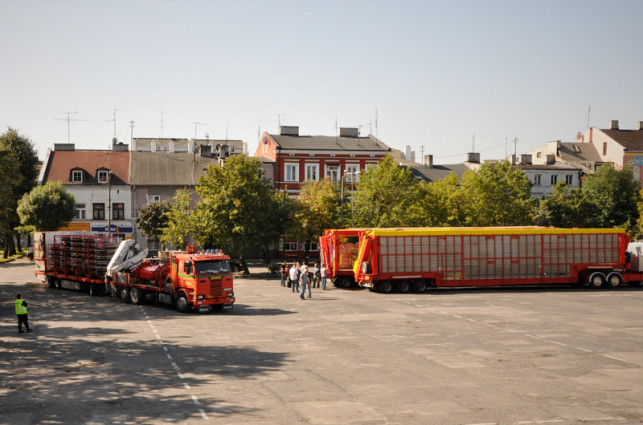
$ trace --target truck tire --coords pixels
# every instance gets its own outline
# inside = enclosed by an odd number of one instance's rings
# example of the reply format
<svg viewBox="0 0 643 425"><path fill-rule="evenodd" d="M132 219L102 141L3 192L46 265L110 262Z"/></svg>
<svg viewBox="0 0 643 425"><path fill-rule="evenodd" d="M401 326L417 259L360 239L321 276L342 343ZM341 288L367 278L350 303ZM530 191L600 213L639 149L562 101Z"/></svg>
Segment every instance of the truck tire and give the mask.
<svg viewBox="0 0 643 425"><path fill-rule="evenodd" d="M623 281L623 278L621 274L617 272L612 272L610 273L609 273L606 279L606 283L608 288L610 289L614 289L618 288L622 285Z"/></svg>
<svg viewBox="0 0 643 425"><path fill-rule="evenodd" d="M346 276L342 276L336 280L335 285L336 286L340 288L347 289L351 287L353 282L350 278Z"/></svg>
<svg viewBox="0 0 643 425"><path fill-rule="evenodd" d="M121 302L125 303L129 303L130 301L130 289L127 287L121 287L119 290L119 298Z"/></svg>
<svg viewBox="0 0 643 425"><path fill-rule="evenodd" d="M600 289L604 287L605 285L606 279L604 274L600 272L595 272L590 275L589 282L589 284L590 288L595 289Z"/></svg>
<svg viewBox="0 0 643 425"><path fill-rule="evenodd" d="M378 284L378 288L380 292L387 294L391 293L393 290L393 283L390 281L383 281Z"/></svg>
<svg viewBox="0 0 643 425"><path fill-rule="evenodd" d="M421 293L426 291L427 287L426 282L423 280L419 280L414 282L413 287L415 291Z"/></svg>
<svg viewBox="0 0 643 425"><path fill-rule="evenodd" d="M410 284L409 281L405 280L401 280L403 281L398 282L396 286L396 289L398 292L405 293L409 292L410 288Z"/></svg>
<svg viewBox="0 0 643 425"><path fill-rule="evenodd" d="M48 276L47 279L47 283L49 288L55 288L56 286L55 282L55 278L52 276Z"/></svg>
<svg viewBox="0 0 643 425"><path fill-rule="evenodd" d="M183 313L187 313L189 310L189 304L187 298L185 294L181 293L176 300L176 308L179 312Z"/></svg>
<svg viewBox="0 0 643 425"><path fill-rule="evenodd" d="M138 305L143 304L144 294L142 290L136 287L132 287L130 291L130 297L132 304Z"/></svg>

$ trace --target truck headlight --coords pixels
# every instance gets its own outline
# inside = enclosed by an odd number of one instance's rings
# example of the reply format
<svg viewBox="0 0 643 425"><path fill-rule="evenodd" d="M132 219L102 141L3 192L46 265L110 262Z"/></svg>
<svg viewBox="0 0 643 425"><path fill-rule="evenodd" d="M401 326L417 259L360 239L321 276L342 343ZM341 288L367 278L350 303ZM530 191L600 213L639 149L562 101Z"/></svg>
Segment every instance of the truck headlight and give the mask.
<svg viewBox="0 0 643 425"><path fill-rule="evenodd" d="M226 295L230 298L232 298L234 295L234 293L232 292L230 292Z"/></svg>
<svg viewBox="0 0 643 425"><path fill-rule="evenodd" d="M197 295L197 300L202 300L204 299L204 295Z"/></svg>

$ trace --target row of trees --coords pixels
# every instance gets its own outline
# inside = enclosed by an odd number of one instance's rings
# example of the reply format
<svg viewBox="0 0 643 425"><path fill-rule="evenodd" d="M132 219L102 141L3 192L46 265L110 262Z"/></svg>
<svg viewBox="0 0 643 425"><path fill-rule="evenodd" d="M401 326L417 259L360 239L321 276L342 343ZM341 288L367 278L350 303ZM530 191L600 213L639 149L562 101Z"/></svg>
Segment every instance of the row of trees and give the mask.
<svg viewBox="0 0 643 425"><path fill-rule="evenodd" d="M482 165L477 172L467 171L460 180L453 174L433 184L414 179L410 170L400 166L389 156L361 176L355 185L352 200L349 191L343 191L338 183L326 180L305 183L297 199L276 190L263 178L260 163L254 158L231 156L222 167L210 167L200 179L195 194L181 189L169 203L148 205L139 211L137 225L148 237L158 236L164 244L180 246L191 240L204 247L219 247L235 254L246 252L268 251L269 246L283 237L307 242L316 241L326 228L359 227L519 226L524 225L539 225L565 227L624 227L635 237L643 237L641 193L638 182L633 180L631 167L616 171L611 165L602 166L595 174L585 177L582 188L572 189L561 182L555 188L554 194L543 200L531 199L531 183L523 172L513 167L507 161Z"/></svg>

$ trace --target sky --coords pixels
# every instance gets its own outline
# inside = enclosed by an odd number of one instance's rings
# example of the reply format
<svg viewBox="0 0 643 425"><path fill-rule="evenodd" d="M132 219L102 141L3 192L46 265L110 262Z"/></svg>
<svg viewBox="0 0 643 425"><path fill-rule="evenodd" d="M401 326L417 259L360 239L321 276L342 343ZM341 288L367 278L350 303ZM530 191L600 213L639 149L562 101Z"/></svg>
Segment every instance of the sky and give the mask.
<svg viewBox="0 0 643 425"><path fill-rule="evenodd" d="M114 114L118 141L130 144L130 137L204 138L244 140L253 156L262 132L278 133L279 125L297 125L301 135L335 135L337 127L359 127L361 135L373 134L391 147L402 150L409 144L419 162L422 154L433 154L436 165L464 162L467 152L479 151L483 160L529 151L555 140L571 142L589 126L607 128L610 120L618 120L621 129L636 129L643 118L643 0L548 0L532 1L510 0L300 0L66 1L0 0L0 133L11 127L33 141L41 159L55 143L75 143L77 149L109 149L114 135Z"/></svg>

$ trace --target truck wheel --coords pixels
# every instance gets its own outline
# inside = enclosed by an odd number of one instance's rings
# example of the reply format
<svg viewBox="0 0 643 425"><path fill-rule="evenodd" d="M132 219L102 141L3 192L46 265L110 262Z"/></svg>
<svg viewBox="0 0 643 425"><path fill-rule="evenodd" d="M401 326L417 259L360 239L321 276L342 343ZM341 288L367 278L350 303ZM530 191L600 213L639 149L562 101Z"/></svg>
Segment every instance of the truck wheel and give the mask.
<svg viewBox="0 0 643 425"><path fill-rule="evenodd" d="M613 273L609 273L606 279L607 287L611 289L615 289L621 286L623 282L623 279L620 273L616 272L611 272Z"/></svg>
<svg viewBox="0 0 643 425"><path fill-rule="evenodd" d="M410 285L408 281L404 280L397 283L396 288L398 292L405 293L409 292L410 288Z"/></svg>
<svg viewBox="0 0 643 425"><path fill-rule="evenodd" d="M603 287L605 283L606 279L604 274L600 272L595 272L590 275L589 282L589 284L590 288L595 289L599 289Z"/></svg>
<svg viewBox="0 0 643 425"><path fill-rule="evenodd" d="M392 292L393 290L393 286L392 282L388 281L382 281L378 286L379 291L383 293L388 294Z"/></svg>
<svg viewBox="0 0 643 425"><path fill-rule="evenodd" d="M48 276L47 279L47 283L49 288L55 288L56 286L55 282L55 278L51 276Z"/></svg>
<svg viewBox="0 0 643 425"><path fill-rule="evenodd" d="M425 292L427 288L426 283L424 280L419 280L415 282L414 282L413 286L415 291L418 292Z"/></svg>
<svg viewBox="0 0 643 425"><path fill-rule="evenodd" d="M143 303L143 296L144 296L142 292L139 288L135 287L132 287L130 293L130 297L132 304L138 305Z"/></svg>
<svg viewBox="0 0 643 425"><path fill-rule="evenodd" d="M352 285L351 279L347 277L341 277L336 280L335 285L340 288L347 289L351 287Z"/></svg>
<svg viewBox="0 0 643 425"><path fill-rule="evenodd" d="M177 299L176 302L176 307L179 312L184 313L188 312L189 310L189 304L187 299L185 295L184 294L180 294Z"/></svg>
<svg viewBox="0 0 643 425"><path fill-rule="evenodd" d="M121 302L126 303L130 302L130 289L127 287L121 287L119 291L119 298Z"/></svg>

